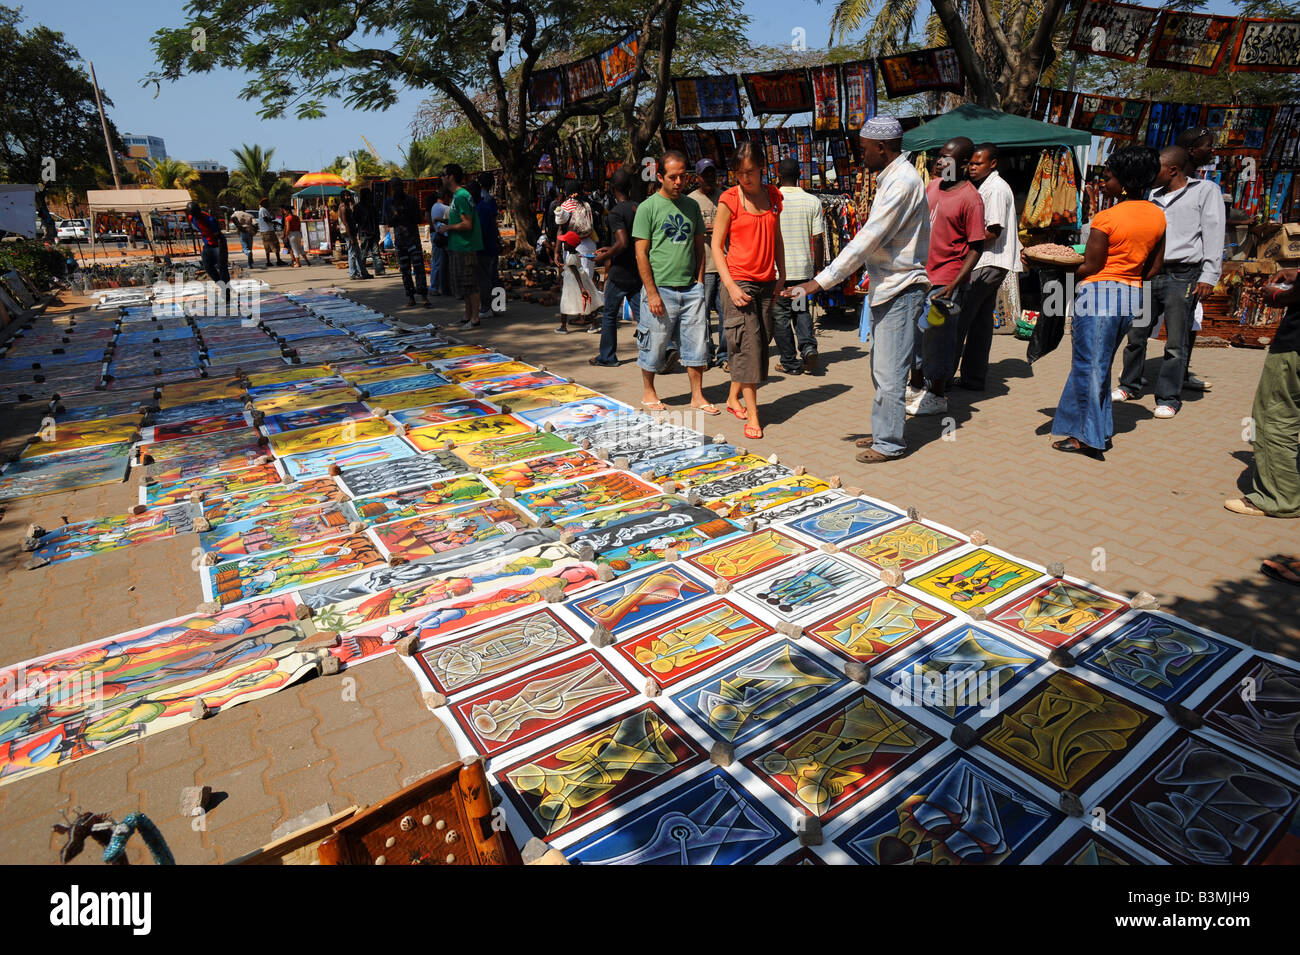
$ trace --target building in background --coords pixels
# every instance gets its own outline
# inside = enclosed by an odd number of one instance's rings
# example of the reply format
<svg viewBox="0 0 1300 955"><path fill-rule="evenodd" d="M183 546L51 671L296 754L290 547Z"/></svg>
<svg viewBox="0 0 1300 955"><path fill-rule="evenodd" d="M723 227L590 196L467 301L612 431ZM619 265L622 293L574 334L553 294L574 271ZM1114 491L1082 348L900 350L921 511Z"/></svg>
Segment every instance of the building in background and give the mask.
<svg viewBox="0 0 1300 955"><path fill-rule="evenodd" d="M161 137L128 133L124 133L121 137L128 150L128 157L136 159L146 159L155 160L167 158L165 143Z"/></svg>
<svg viewBox="0 0 1300 955"><path fill-rule="evenodd" d="M214 160L199 160L197 161L186 161L186 164L195 170L201 173L206 173L229 172L226 166Z"/></svg>

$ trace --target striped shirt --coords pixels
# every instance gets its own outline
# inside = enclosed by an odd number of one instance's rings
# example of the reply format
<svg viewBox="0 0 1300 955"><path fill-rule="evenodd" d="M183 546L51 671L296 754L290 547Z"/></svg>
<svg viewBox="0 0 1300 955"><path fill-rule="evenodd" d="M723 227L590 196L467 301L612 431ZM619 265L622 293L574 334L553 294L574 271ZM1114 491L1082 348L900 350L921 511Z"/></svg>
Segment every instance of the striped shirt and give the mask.
<svg viewBox="0 0 1300 955"><path fill-rule="evenodd" d="M901 155L879 172L877 191L867 221L831 264L815 277L816 282L824 289L837 288L857 267L864 266L869 278L868 301L873 306L889 301L910 285L928 283L926 264L930 235L929 210L923 183L915 168Z"/></svg>
<svg viewBox="0 0 1300 955"><path fill-rule="evenodd" d="M782 277L784 282L805 282L813 276L814 266L812 251L812 238L825 234L824 217L820 200L796 186L782 186L783 204L780 220L785 259L785 273Z"/></svg>

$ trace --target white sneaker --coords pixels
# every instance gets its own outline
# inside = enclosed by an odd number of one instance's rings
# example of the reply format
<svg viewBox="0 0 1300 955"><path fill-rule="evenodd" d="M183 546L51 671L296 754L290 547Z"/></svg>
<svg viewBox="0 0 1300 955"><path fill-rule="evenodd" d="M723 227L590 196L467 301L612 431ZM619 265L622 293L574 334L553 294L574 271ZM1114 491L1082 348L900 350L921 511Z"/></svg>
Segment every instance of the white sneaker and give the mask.
<svg viewBox="0 0 1300 955"><path fill-rule="evenodd" d="M920 399L907 407L907 413L912 416L925 416L943 414L948 411L948 404L946 396L935 395L928 392L922 392Z"/></svg>
<svg viewBox="0 0 1300 955"><path fill-rule="evenodd" d="M1154 411L1155 418L1173 418L1179 411L1171 406L1163 405L1158 405Z"/></svg>
<svg viewBox="0 0 1300 955"><path fill-rule="evenodd" d="M927 392L924 388L915 388L909 384L906 386L905 395L905 405L910 408L914 404L920 400Z"/></svg>
<svg viewBox="0 0 1300 955"><path fill-rule="evenodd" d="M1123 388L1117 388L1111 392L1111 401L1124 401L1131 400L1132 396Z"/></svg>

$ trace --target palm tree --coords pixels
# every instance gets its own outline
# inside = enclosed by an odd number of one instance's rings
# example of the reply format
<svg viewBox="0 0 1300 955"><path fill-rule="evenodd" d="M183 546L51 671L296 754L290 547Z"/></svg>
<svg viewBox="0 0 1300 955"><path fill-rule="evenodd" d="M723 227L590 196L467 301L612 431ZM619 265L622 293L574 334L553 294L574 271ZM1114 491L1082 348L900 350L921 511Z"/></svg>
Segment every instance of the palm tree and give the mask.
<svg viewBox="0 0 1300 955"><path fill-rule="evenodd" d="M199 180L199 173L187 164L169 157L141 163L147 170L153 185L161 189L190 189L192 184Z"/></svg>
<svg viewBox="0 0 1300 955"><path fill-rule="evenodd" d="M232 150L236 160L234 169L230 174L227 192L243 208L251 209L256 208L261 197L267 197L273 207L287 200L292 190L292 184L281 178L272 170L271 163L275 150L271 148L264 150L258 145L243 144L240 148Z"/></svg>
<svg viewBox="0 0 1300 955"><path fill-rule="evenodd" d="M417 179L433 177L441 173L426 141L415 139L408 148L402 151L402 165L399 173L406 179Z"/></svg>

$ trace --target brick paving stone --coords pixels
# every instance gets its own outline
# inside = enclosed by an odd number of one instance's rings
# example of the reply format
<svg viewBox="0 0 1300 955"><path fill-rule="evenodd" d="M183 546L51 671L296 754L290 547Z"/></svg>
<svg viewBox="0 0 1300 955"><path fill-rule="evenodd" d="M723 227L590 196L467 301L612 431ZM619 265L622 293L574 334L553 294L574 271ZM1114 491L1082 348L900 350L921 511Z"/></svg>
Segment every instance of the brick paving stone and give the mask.
<svg viewBox="0 0 1300 955"><path fill-rule="evenodd" d="M337 791L355 805L363 806L375 803L402 788L402 778L399 772L401 763L397 760L391 759L385 762L347 776L330 776Z"/></svg>
<svg viewBox="0 0 1300 955"><path fill-rule="evenodd" d="M353 723L332 732L321 730L317 734L321 746L331 751L335 762L334 777L336 781L394 760L394 754L380 743L377 733L380 721L373 717L365 721Z"/></svg>

